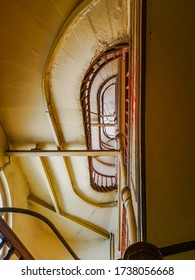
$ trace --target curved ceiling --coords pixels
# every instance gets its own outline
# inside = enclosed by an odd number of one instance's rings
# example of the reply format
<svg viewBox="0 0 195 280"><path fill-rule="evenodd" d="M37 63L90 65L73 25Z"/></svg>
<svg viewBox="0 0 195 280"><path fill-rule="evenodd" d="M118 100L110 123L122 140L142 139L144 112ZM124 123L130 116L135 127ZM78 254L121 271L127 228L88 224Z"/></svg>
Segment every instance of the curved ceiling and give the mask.
<svg viewBox="0 0 195 280"><path fill-rule="evenodd" d="M17 149L35 149L39 148L50 149L86 149L85 133L80 102L80 89L82 81L86 72L96 57L111 45L129 36L127 1L98 0L90 1L63 1L59 0L41 1L9 1L2 5L1 28L1 35L4 39L2 43L1 60L0 93L3 97L0 106L0 118L11 146ZM75 239L96 238L100 236L104 238L109 238L111 233L117 233L117 211L116 207L117 195L115 191L108 194L95 192L90 186L89 174L87 157L60 158L56 157L48 158L33 157L29 158L20 158L20 165L29 189L29 206L33 209L46 215L49 219L54 220L56 225L68 239ZM96 89L109 76L116 72L116 63L112 63L103 69L96 79ZM81 219L85 221L80 225ZM91 224L87 228L87 223Z"/></svg>
<svg viewBox="0 0 195 280"><path fill-rule="evenodd" d="M0 34L1 38L0 55L0 120L3 131L0 126L0 159L2 166L6 161L3 151L7 149L4 139L3 130L6 134L10 146L19 149L59 149L85 149L86 145L80 100L80 87L86 72L97 56L111 45L129 36L128 15L129 0L87 0L83 1L75 0L66 1L62 0L7 0L0 2ZM146 170L148 234L148 240L161 246L194 239L194 154L194 124L193 120L194 106L194 68L192 63L194 56L194 0L189 0L188 6L181 0L164 1L147 0L147 32L146 36L147 52L146 91ZM72 157L71 160L57 157L48 158L32 157L23 157L18 161L11 157L11 163L5 170L10 187L13 206L29 207L45 215L54 222L64 236L78 243L80 239L88 238L87 244L91 246L88 251L94 246L93 239L106 239L106 245L111 233L116 232L117 226L116 193L102 194L90 189L87 158L81 157ZM36 238L34 227L27 236L23 229L27 229L25 218L22 225L20 218L14 218L14 226L31 246L31 237ZM96 79L95 91L102 82L117 67L113 65L104 69ZM47 257L42 250L38 253L36 248L32 248L39 259ZM98 249L102 258L109 258L99 248L100 242L94 247ZM49 258L53 258L53 252L48 253L46 241L42 238ZM91 249L91 257L97 257ZM51 241L49 235L45 239ZM87 245L81 247L85 250ZM194 258L193 252L190 258Z"/></svg>

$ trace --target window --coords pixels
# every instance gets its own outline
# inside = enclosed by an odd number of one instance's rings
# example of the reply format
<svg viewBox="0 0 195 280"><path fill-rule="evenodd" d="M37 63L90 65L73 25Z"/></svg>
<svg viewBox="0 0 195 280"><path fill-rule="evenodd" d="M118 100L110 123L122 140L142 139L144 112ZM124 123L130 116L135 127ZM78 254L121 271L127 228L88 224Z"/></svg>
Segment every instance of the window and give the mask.
<svg viewBox="0 0 195 280"><path fill-rule="evenodd" d="M7 180L5 175L3 171L1 169L0 174L0 207L11 207L12 205L11 201L11 197L9 188ZM12 227L12 214L10 213L2 213L3 218L4 218L10 227Z"/></svg>
<svg viewBox="0 0 195 280"><path fill-rule="evenodd" d="M3 172L4 171L0 171L0 207L6 207L11 206L11 201L9 189L7 181L5 176ZM11 228L12 224L12 217L11 213L1 213L0 211L1 216L9 225ZM7 248L3 247L4 248L0 250L0 259L2 259L2 258L6 253ZM2 237L0 233L0 243L2 239Z"/></svg>
<svg viewBox="0 0 195 280"><path fill-rule="evenodd" d="M0 180L0 207L3 207L4 206L6 201L5 200L5 195L2 182L1 177ZM0 251L0 260L1 258L4 253L2 248ZM2 237L0 233L0 243L2 241ZM4 219L4 217L6 215L2 215Z"/></svg>

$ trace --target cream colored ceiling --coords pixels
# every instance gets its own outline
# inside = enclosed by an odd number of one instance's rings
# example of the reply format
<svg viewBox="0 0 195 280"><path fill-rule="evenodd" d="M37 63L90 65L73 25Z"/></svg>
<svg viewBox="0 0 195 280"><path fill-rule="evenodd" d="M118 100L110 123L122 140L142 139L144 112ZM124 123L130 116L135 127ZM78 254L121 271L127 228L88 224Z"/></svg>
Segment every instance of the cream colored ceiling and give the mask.
<svg viewBox="0 0 195 280"><path fill-rule="evenodd" d="M48 121L46 100L50 96L59 121L59 126L63 136L66 148L76 148L85 149L85 142L79 98L79 91L82 79L92 60L110 44L126 36L128 32L127 20L126 1L114 0L85 1L43 0L28 1L24 0L0 1L0 34L1 38L0 53L0 121L9 140L15 148L32 149L38 142L49 148L56 148L54 136ZM170 1L148 0L146 99L146 169L148 240L159 246L164 246L194 239L194 124L194 23L194 0L189 0L187 5L182 1L174 0ZM104 195L95 193L90 189L86 159L78 158L71 159L71 167L75 177L77 194L72 187L63 159L57 158L47 159L60 203L60 207L66 212L96 224L109 233L116 232L117 226L116 218L117 214L116 207L98 207L93 203L116 201L116 194ZM24 178L31 194L53 206L53 201L48 190L48 182L39 158L22 158L20 162ZM31 200L30 207L44 214L51 219L65 236L74 239L96 238L98 234L47 209ZM48 72L49 80L44 85L44 77ZM14 196L14 206L18 206L15 191ZM47 84L51 92L44 92ZM80 194L85 194L88 198L83 200ZM104 78L112 70L108 68L105 74ZM10 188L14 191L14 179ZM193 259L193 253L187 255Z"/></svg>
<svg viewBox="0 0 195 280"><path fill-rule="evenodd" d="M48 149L57 149L58 144L48 119L48 104L52 105L53 111L56 117L58 129L60 133L63 147L67 149L86 149L84 131L80 101L80 86L85 73L95 57L110 45L128 36L127 1L98 0L92 1L66 1L60 0L40 1L10 0L5 2L1 1L0 34L2 38L0 60L1 64L0 83L0 120L10 143L10 147L21 149L33 149L38 143L42 147ZM62 158L56 157L44 159L46 163L51 181L45 176L44 165L39 157L25 158L20 158L20 165L29 189L30 198L28 206L50 218L67 239L77 239L96 238L101 235L63 217L34 202L33 196L49 204L58 212L59 208L64 212L75 216L96 225L108 234L117 232L117 208L115 207L117 199L117 193L105 194L98 193L92 190L89 183L88 162L86 157L75 157L64 161ZM111 63L96 77L96 89L104 79L116 72L116 63ZM55 191L51 193L51 186ZM57 205L54 198L56 195ZM16 201L14 206L18 206Z"/></svg>

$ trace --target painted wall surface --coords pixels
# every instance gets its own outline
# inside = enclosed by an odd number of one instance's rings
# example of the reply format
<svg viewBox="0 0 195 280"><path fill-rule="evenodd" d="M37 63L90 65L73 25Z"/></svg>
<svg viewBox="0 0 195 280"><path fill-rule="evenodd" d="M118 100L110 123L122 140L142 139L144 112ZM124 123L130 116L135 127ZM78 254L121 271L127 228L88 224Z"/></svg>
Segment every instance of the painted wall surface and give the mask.
<svg viewBox="0 0 195 280"><path fill-rule="evenodd" d="M194 170L195 162L195 151L194 147L195 139L194 114L195 110L195 86L194 82L195 72L195 19L194 15L195 7L195 0L184 1L180 0L148 0L147 8L148 12L147 17L147 46L146 69L146 177L147 199L147 214L148 240L160 247L195 239L195 224L194 220L195 206L195 174ZM195 258L195 252L188 253L170 257L173 258Z"/></svg>
<svg viewBox="0 0 195 280"><path fill-rule="evenodd" d="M22 214L18 214L14 213L16 214L12 214L12 218L9 217L9 224L13 230L31 253L35 259L45 259L46 251L48 258L55 259L55 249L59 242L52 232L45 231L42 222L33 217ZM0 167L5 176L8 186L11 199L7 205L3 205L4 207L9 206L26 209L30 208L29 207L27 199L29 194L29 190L28 183L20 167L18 160L12 158L9 164L6 164L9 162L9 158L4 156L4 153L8 148L6 137L2 126L0 126ZM70 256L66 249L60 243L58 252L62 251L58 257L63 259ZM48 243L52 245L48 249ZM36 246L33 245L36 244Z"/></svg>
<svg viewBox="0 0 195 280"><path fill-rule="evenodd" d="M0 125L0 167L2 170L3 165L7 163L5 162L8 162L9 159L4 156L4 153L7 148L7 144L6 137L4 131L4 130L1 124Z"/></svg>
<svg viewBox="0 0 195 280"><path fill-rule="evenodd" d="M53 138L46 117L42 97L42 74L48 55L57 36L63 24L75 16L77 7L83 2L81 9L93 1L70 1L58 0L56 1L48 1L46 6L40 1L13 1L4 3L0 3L1 9L1 36L3 36L1 47L1 74L0 83L1 87L0 96L0 121L6 129L6 134L15 147L24 143L33 143L33 147L37 142L53 142ZM54 234L34 218L18 214L13 214L13 229L35 258L36 259L70 259L71 257L60 243ZM38 173L36 171L37 163L32 167L27 162L25 170L19 160L11 159L11 164L5 169L5 173L10 189L13 207L30 208L33 206L28 204L28 196L31 188L35 186L40 192L40 185L36 183ZM91 247L89 251L91 257L93 252L92 248L96 248L96 258L107 258L109 250L109 240L103 241L101 246L99 238L95 238L89 241ZM74 246L75 241L70 241L76 253L82 252L82 258L87 258L86 242L80 242ZM6 146L5 137L0 130L0 167L7 161L3 155ZM29 169L30 176L24 171ZM107 250L104 252L106 242ZM120 3L119 9L123 8ZM78 45L80 41L76 39ZM110 4L112 1L106 1ZM106 220L104 220L107 227Z"/></svg>

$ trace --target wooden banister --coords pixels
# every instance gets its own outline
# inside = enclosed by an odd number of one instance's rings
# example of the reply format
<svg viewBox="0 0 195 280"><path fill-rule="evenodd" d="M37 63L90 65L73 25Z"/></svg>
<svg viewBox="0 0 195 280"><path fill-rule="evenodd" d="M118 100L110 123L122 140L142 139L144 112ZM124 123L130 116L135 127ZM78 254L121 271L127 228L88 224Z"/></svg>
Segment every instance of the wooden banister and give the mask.
<svg viewBox="0 0 195 280"><path fill-rule="evenodd" d="M6 254L3 258L3 260L9 260L14 255L20 260L34 260L33 256L30 253L24 245L16 235L3 218L0 215L0 238L1 236L0 243L0 247L2 250L5 246L8 248L9 248Z"/></svg>

